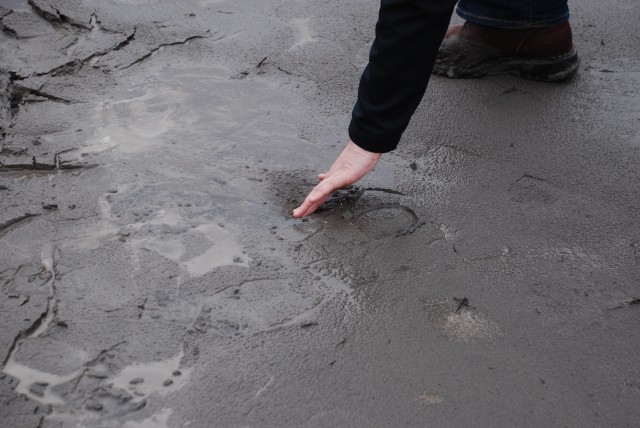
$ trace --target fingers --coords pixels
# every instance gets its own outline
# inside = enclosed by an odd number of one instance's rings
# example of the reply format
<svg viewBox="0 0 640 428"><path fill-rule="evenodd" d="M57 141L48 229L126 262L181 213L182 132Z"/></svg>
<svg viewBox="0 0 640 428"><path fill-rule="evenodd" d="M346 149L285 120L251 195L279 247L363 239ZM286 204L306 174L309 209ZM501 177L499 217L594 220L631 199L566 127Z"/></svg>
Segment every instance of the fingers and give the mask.
<svg viewBox="0 0 640 428"><path fill-rule="evenodd" d="M308 200L305 200L299 207L293 210L293 217L296 218L301 218L305 216L311 204Z"/></svg>
<svg viewBox="0 0 640 428"><path fill-rule="evenodd" d="M293 218L300 218L313 213L331 194L337 188L330 178L323 181L314 188L300 206L293 211Z"/></svg>
<svg viewBox="0 0 640 428"><path fill-rule="evenodd" d="M311 198L314 193L315 189L307 196L300 206L293 211L293 218L299 218L303 217L312 213L314 211L310 211L310 208L316 204L317 204L317 200L312 200Z"/></svg>
<svg viewBox="0 0 640 428"><path fill-rule="evenodd" d="M310 215L314 213L326 200L328 198L325 198L321 200L310 206L305 215Z"/></svg>
<svg viewBox="0 0 640 428"><path fill-rule="evenodd" d="M336 185L334 180L330 177L322 181L322 182L315 186L308 196L308 198L312 204L314 204L321 200L323 201L326 200L333 191L337 189Z"/></svg>
<svg viewBox="0 0 640 428"><path fill-rule="evenodd" d="M304 203L293 211L293 218L301 218L309 215L316 211L317 208L322 205L326 199L326 197L314 203L306 199Z"/></svg>
<svg viewBox="0 0 640 428"><path fill-rule="evenodd" d="M327 177L328 173L320 173L319 175L318 173L318 177L321 181L323 180Z"/></svg>
<svg viewBox="0 0 640 428"><path fill-rule="evenodd" d="M293 218L301 218L311 214L326 200L328 196L315 201L317 202L312 202L309 198L305 199L302 205L301 205L293 211Z"/></svg>

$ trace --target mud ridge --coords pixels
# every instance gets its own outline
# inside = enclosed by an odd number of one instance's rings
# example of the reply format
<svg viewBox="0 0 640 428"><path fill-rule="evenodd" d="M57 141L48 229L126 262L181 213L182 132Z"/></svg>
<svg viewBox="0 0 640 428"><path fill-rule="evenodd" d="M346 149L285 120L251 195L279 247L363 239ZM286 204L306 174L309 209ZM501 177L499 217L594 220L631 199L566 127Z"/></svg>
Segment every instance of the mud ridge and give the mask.
<svg viewBox="0 0 640 428"><path fill-rule="evenodd" d="M373 187L369 188L366 188L363 190L368 191L373 191L391 194L395 195L406 196L405 194L401 192L396 190L378 187Z"/></svg>
<svg viewBox="0 0 640 428"><path fill-rule="evenodd" d="M7 287L15 278L18 273L19 273L23 266L21 263L17 268L15 268L14 272L7 277L6 278L2 284L0 284L0 291L6 293L7 293ZM1 271L0 270L0 275L4 274L12 269L13 268L7 268Z"/></svg>
<svg viewBox="0 0 640 428"><path fill-rule="evenodd" d="M527 173L524 173L521 177L516 180L513 184L519 183L521 181L525 179L527 179L535 181L548 183L548 181L542 178L537 177Z"/></svg>
<svg viewBox="0 0 640 428"><path fill-rule="evenodd" d="M13 29L9 28L8 28L2 23L3 19L1 17L0 20L0 28L4 33L8 34L13 37L17 39L21 39L20 38L16 32Z"/></svg>
<svg viewBox="0 0 640 428"><path fill-rule="evenodd" d="M0 237L7 233L8 231L21 225L22 224L32 220L33 218L38 216L38 214L25 213L25 215L12 219L0 225Z"/></svg>
<svg viewBox="0 0 640 428"><path fill-rule="evenodd" d="M50 277L47 281L50 291L45 311L41 313L39 317L26 329L19 332L14 339L3 362L3 369L14 355L20 344L30 338L39 336L41 332L45 331L55 318L57 314L56 285L55 287L56 275L54 254L56 249L54 246L46 246L43 251L42 262L44 271L49 273Z"/></svg>
<svg viewBox="0 0 640 428"><path fill-rule="evenodd" d="M144 61L160 50L165 47L180 45L183 45L193 40L210 38L212 35L203 36L205 35L195 35L183 39L185 40L168 43L161 44L157 47L153 49L149 52L128 65L121 68L121 70L125 70L130 68ZM207 30L204 34L208 34L211 30Z"/></svg>
<svg viewBox="0 0 640 428"><path fill-rule="evenodd" d="M2 115L6 115L0 125L0 129L10 128L12 124L15 112L13 106L14 102L13 97L14 85L14 81L19 77L16 73L0 68L0 93L0 99L3 99L3 104L7 103L7 106L0 106L0 112L5 111ZM2 139L4 139L4 132L2 135Z"/></svg>
<svg viewBox="0 0 640 428"><path fill-rule="evenodd" d="M102 350L93 358L84 363L85 367L89 367L94 366L99 362L101 357L114 350L121 345L126 344L127 344L127 341L123 340L113 345L108 348Z"/></svg>
<svg viewBox="0 0 640 428"><path fill-rule="evenodd" d="M88 25L78 22L63 14L59 10L54 8L50 3L49 6L56 14L50 12L43 9L33 0L28 0L28 4L32 7L35 13L39 16L53 24L67 24L71 26L85 31L90 30L90 28Z"/></svg>
<svg viewBox="0 0 640 428"><path fill-rule="evenodd" d="M12 81L18 81L27 79L31 77L53 76L68 75L79 72L85 65L94 59L104 56L112 52L120 50L124 48L134 40L137 29L135 27L131 34L126 35L125 39L108 48L98 52L95 52L84 58L72 60L54 68L44 72L34 73L27 76L21 76L14 72L9 72L12 77Z"/></svg>
<svg viewBox="0 0 640 428"><path fill-rule="evenodd" d="M5 17L12 13L12 10L5 8L1 6L0 7L0 21Z"/></svg>
<svg viewBox="0 0 640 428"><path fill-rule="evenodd" d="M13 340L8 352L3 361L3 368L11 358L16 350L19 343L31 337L42 325L46 319L49 312L49 302L45 311L41 313L39 317L26 329L19 332Z"/></svg>
<svg viewBox="0 0 640 428"><path fill-rule="evenodd" d="M135 26L132 32L132 33L127 36L126 39L116 45L112 48L111 47L110 52L117 51L121 50L133 41L135 37L137 30Z"/></svg>
<svg viewBox="0 0 640 428"><path fill-rule="evenodd" d="M77 104L77 101L67 99L55 96L42 91L42 86L38 89L34 89L28 88L18 85L14 85L11 94L11 106L15 113L19 107L19 105L28 102L35 102L33 101L25 101L24 98L29 95L45 98L49 101L65 104Z"/></svg>
<svg viewBox="0 0 640 428"><path fill-rule="evenodd" d="M97 164L74 164L69 161L64 161L59 158L61 154L72 151L77 149L73 148L56 153L52 164L38 162L36 157L32 156L32 164L0 164L0 174L4 173L15 172L51 171L66 170L72 170L90 168L97 166Z"/></svg>

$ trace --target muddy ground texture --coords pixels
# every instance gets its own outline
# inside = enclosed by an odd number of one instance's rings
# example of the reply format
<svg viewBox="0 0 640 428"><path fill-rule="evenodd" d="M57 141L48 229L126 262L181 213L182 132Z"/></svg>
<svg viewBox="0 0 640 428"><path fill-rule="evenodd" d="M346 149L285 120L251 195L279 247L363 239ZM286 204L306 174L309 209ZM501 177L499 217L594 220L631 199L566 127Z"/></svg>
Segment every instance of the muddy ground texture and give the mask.
<svg viewBox="0 0 640 428"><path fill-rule="evenodd" d="M337 193L321 212L305 220L292 220L290 213L342 147L360 73L366 62L376 16L377 1L187 0L2 0L0 10L0 356L0 419L6 427L136 427L531 426L612 427L637 426L640 415L640 151L640 39L634 31L640 10L636 0L572 2L574 37L582 60L578 76L566 84L544 84L503 77L456 81L435 77L398 150L384 157L378 169L354 188Z"/></svg>

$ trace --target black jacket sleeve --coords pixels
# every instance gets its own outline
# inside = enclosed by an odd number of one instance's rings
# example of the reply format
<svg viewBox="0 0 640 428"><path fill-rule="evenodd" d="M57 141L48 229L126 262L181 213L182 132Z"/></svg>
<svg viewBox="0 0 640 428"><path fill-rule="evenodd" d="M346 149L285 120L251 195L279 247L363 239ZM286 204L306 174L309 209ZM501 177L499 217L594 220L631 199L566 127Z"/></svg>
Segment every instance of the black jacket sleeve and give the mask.
<svg viewBox="0 0 640 428"><path fill-rule="evenodd" d="M365 150L378 153L391 151L395 149L426 89L439 46L444 36L451 17L456 0L382 0L376 30L376 36L370 52L369 63L363 72L358 92L358 99L353 110L351 122L349 126L349 135L352 141Z"/></svg>

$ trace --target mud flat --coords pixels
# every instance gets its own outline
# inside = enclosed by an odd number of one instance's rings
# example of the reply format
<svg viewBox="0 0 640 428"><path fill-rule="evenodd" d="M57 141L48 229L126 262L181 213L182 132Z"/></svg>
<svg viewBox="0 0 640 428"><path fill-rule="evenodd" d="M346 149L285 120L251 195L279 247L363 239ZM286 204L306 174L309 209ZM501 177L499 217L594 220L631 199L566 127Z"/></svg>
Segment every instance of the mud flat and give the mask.
<svg viewBox="0 0 640 428"><path fill-rule="evenodd" d="M638 8L632 0L605 6L593 1L572 5L574 37L583 61L577 78L564 85L546 85L507 77L458 81L435 77L397 152L385 156L376 171L355 187L337 192L318 214L304 220L292 220L290 213L341 149L359 75L365 64L377 10L376 1L341 2L102 0L4 0L0 9L0 347L2 358L0 419L10 426L70 427L395 426L631 426L640 416L640 342L629 339L640 326L640 134L638 130L640 71L636 42L625 35Z"/></svg>

